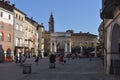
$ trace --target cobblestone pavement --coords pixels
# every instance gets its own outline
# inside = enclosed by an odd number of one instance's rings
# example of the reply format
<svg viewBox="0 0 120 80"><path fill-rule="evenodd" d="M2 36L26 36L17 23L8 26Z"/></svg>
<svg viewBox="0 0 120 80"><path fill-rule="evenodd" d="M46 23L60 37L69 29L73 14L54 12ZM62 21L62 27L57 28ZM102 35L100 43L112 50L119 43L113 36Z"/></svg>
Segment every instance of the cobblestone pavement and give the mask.
<svg viewBox="0 0 120 80"><path fill-rule="evenodd" d="M49 63L48 58L46 58L40 59L39 64L34 63L34 59L32 57L31 59L27 59L26 63L30 63L32 65L31 70L32 68L32 73L30 74L24 74L22 73L23 69L23 68L24 67L19 64L15 64L14 62L8 63L0 63L0 80L120 80L120 78L117 77L119 76L109 75L105 75L103 69L102 62L99 58L95 58L91 61L87 58L76 59L72 60L73 59L67 60L68 61L64 64L59 64L56 60L56 68L54 69L49 69Z"/></svg>

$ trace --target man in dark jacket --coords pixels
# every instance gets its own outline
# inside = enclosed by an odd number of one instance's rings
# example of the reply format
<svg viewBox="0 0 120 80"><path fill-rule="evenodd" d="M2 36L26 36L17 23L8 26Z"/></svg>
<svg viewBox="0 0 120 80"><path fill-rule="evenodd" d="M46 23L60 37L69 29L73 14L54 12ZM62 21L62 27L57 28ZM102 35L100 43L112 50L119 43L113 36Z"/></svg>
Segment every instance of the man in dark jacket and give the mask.
<svg viewBox="0 0 120 80"><path fill-rule="evenodd" d="M49 68L55 68L55 60L56 62L55 58L56 58L55 54L50 54L49 58L49 62L50 62Z"/></svg>

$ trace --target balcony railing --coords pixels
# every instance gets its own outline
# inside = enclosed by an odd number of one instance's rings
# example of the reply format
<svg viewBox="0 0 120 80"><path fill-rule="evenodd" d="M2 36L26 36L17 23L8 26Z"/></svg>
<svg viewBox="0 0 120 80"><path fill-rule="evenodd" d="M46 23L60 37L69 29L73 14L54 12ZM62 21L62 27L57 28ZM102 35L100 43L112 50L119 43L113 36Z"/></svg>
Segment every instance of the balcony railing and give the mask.
<svg viewBox="0 0 120 80"><path fill-rule="evenodd" d="M25 43L22 44L18 43L14 46L21 47L29 47L29 44L23 44Z"/></svg>
<svg viewBox="0 0 120 80"><path fill-rule="evenodd" d="M29 44L24 44L24 47L29 47Z"/></svg>
<svg viewBox="0 0 120 80"><path fill-rule="evenodd" d="M23 47L24 45L20 43L16 43L16 45L14 46Z"/></svg>

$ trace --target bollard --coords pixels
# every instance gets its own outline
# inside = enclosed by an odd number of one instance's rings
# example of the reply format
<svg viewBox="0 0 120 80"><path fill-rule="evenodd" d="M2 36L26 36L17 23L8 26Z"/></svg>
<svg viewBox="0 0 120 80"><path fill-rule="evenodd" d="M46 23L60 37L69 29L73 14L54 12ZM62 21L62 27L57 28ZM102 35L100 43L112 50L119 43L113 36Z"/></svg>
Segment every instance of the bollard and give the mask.
<svg viewBox="0 0 120 80"><path fill-rule="evenodd" d="M23 74L31 74L31 64L23 64Z"/></svg>

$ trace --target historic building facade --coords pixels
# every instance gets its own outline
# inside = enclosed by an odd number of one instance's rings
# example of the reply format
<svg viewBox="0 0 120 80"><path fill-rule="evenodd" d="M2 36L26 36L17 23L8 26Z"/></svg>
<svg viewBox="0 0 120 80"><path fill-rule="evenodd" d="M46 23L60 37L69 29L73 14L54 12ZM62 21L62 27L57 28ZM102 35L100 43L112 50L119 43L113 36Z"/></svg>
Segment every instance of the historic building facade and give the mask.
<svg viewBox="0 0 120 80"><path fill-rule="evenodd" d="M45 33L43 24L42 22L40 26L39 24L37 28L38 32L38 52L40 49L41 56L44 57L44 37ZM39 55L39 52L38 53Z"/></svg>
<svg viewBox="0 0 120 80"><path fill-rule="evenodd" d="M50 33L49 32L45 30L44 37L44 51L46 54L49 53L50 49Z"/></svg>
<svg viewBox="0 0 120 80"><path fill-rule="evenodd" d="M18 55L18 56L24 52L23 47L24 49L24 36L23 38L24 34L24 30L25 22L25 18L26 14L14 7L13 12L14 10L14 55Z"/></svg>
<svg viewBox="0 0 120 80"><path fill-rule="evenodd" d="M118 0L102 0L102 5L101 18L103 21L100 25L98 31L99 29L100 36L100 40L102 47L104 55L104 62L105 72L109 74L109 73L113 73L114 72L115 74L115 71L113 71L113 68L117 70L118 72L117 68L113 67L117 64L117 65L120 64L120 7L119 9L120 5L120 1Z"/></svg>
<svg viewBox="0 0 120 80"><path fill-rule="evenodd" d="M87 33L83 33L82 32L78 33L72 33L71 36L71 46L74 47L81 47L79 46L88 47L94 47L94 49L97 45L97 35L92 34L88 32Z"/></svg>
<svg viewBox="0 0 120 80"><path fill-rule="evenodd" d="M44 51L45 53L49 53L50 51L50 45L51 33L54 33L54 18L52 13L51 13L48 24L49 24L49 31L46 31L45 29L44 34Z"/></svg>
<svg viewBox="0 0 120 80"><path fill-rule="evenodd" d="M25 21L24 32L24 53L29 56L32 56L37 54L36 47L37 49L37 45L36 42L38 38L36 33L37 31L38 23L31 18L25 17Z"/></svg>
<svg viewBox="0 0 120 80"><path fill-rule="evenodd" d="M49 31L45 31L45 37L44 42L45 48L44 48L45 50L43 51L48 52L52 52L57 53L61 51L63 53L68 54L66 53L71 53L71 48L76 47L91 47L95 48L97 46L97 42L98 38L97 40L97 35L92 34L88 32L89 33L81 33L83 32L78 33L74 33L74 31L72 30L68 30L65 32L55 32L54 29L54 18L52 14L51 13L49 20Z"/></svg>
<svg viewBox="0 0 120 80"><path fill-rule="evenodd" d="M0 47L1 45L4 51L5 57L6 62L7 61L12 61L14 60L14 56L16 56L17 54L17 56L26 54L30 56L36 55L37 57L38 50L39 48L42 52L43 54L44 50L44 27L43 25L38 23L34 20L32 19L34 18L28 18L27 15L20 10L15 7L15 4L10 4L9 0L8 1L4 0L0 1Z"/></svg>
<svg viewBox="0 0 120 80"><path fill-rule="evenodd" d="M14 29L14 26L13 28L14 24L14 19L13 6L9 5L6 5L9 3L1 1L0 2L0 44L2 47L4 51L5 55L5 60L8 61L8 60L12 61L13 57L14 47L13 48L13 43L14 33L13 35L14 31L13 33Z"/></svg>
<svg viewBox="0 0 120 80"><path fill-rule="evenodd" d="M49 52L57 53L60 52L65 54L70 53L71 53L71 46L70 39L71 33L65 32L55 32L54 29L54 18L52 12L49 19L49 23L48 21L49 25L49 31L45 31L44 39L45 37L44 42L44 51L48 53Z"/></svg>

